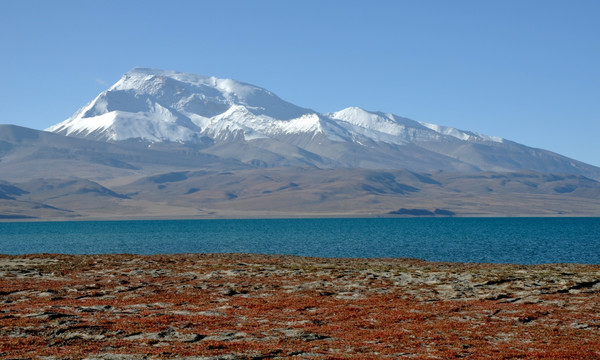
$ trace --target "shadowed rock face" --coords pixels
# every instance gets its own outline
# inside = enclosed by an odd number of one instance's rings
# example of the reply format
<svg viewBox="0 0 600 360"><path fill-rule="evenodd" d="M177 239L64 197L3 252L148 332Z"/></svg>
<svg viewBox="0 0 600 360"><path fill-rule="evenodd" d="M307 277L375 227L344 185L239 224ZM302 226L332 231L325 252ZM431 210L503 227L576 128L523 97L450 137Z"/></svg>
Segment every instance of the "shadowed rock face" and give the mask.
<svg viewBox="0 0 600 360"><path fill-rule="evenodd" d="M15 186L5 182L0 182L0 199L13 200L15 199L14 196L20 196L28 193L25 191Z"/></svg>
<svg viewBox="0 0 600 360"><path fill-rule="evenodd" d="M388 214L397 215L403 215L422 216L431 216L435 215L435 213L426 209L410 209L402 208L396 211L392 211Z"/></svg>
<svg viewBox="0 0 600 360"><path fill-rule="evenodd" d="M241 254L135 256L131 255L103 255L77 256L45 255L0 256L0 358L26 357L110 359L117 358L223 359L294 358L328 359L338 353L343 358L380 359L410 356L452 359L466 357L481 358L508 357L568 359L597 357L600 352L599 336L600 266L563 264L529 266L509 265L432 263L413 259L320 259L286 256L245 255Z"/></svg>
<svg viewBox="0 0 600 360"><path fill-rule="evenodd" d="M394 211L389 212L389 214L394 215L400 215L423 216L453 216L457 214L451 210L441 209L437 208L432 211L427 209L411 209L401 208Z"/></svg>

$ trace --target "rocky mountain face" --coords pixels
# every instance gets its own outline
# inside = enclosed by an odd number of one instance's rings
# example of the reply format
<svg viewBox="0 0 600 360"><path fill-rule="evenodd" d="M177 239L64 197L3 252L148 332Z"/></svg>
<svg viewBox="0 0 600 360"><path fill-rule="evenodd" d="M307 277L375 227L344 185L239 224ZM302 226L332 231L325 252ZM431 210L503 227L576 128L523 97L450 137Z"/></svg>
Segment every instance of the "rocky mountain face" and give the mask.
<svg viewBox="0 0 600 360"><path fill-rule="evenodd" d="M265 89L235 81L162 70L134 69L67 120L44 131L0 124L0 219L135 218L293 217L298 216L435 216L600 215L600 169L548 151L532 148L504 139L416 121L385 113L354 108L323 114L288 103Z"/></svg>

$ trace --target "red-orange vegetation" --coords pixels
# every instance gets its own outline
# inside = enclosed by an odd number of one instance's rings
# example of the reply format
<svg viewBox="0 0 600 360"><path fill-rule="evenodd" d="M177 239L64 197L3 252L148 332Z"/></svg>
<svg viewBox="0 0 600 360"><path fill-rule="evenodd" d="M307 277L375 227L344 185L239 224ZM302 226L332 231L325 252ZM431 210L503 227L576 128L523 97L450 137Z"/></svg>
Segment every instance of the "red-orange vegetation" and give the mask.
<svg viewBox="0 0 600 360"><path fill-rule="evenodd" d="M600 267L577 265L522 266L430 263L406 259L317 259L294 257L247 255L187 255L140 256L128 255L79 256L56 255L0 256L0 358L46 357L76 359L99 355L129 354L143 358L171 359L181 357L229 355L236 359L296 358L327 359L435 358L534 359L600 359Z"/></svg>

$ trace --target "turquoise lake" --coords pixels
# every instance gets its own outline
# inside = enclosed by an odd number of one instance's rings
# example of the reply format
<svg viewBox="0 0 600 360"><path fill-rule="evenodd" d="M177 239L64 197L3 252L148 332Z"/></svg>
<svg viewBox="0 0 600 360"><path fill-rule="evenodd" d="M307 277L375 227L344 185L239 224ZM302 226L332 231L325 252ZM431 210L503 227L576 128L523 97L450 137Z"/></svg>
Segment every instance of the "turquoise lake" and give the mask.
<svg viewBox="0 0 600 360"><path fill-rule="evenodd" d="M118 221L34 222L0 223L0 254L52 253L85 254L121 253L145 254L174 253L237 253L282 254L321 257L407 257L435 261L535 264L560 262L600 264L600 218L378 218L354 219L281 219Z"/></svg>

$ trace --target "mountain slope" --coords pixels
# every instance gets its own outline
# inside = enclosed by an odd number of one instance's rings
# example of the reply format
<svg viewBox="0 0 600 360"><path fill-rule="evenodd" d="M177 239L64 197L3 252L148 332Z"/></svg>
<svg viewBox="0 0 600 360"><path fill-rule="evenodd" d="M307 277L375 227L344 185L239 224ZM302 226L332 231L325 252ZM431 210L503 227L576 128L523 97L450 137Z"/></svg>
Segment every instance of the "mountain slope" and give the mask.
<svg viewBox="0 0 600 360"><path fill-rule="evenodd" d="M0 180L20 182L38 178L75 177L89 179L95 181L103 181L132 176L148 175L158 172L201 167L216 169L237 169L249 167L236 160L222 159L212 155L191 150L179 144L161 143L150 147L146 144L126 141L112 143L62 135L11 125L0 125Z"/></svg>
<svg viewBox="0 0 600 360"><path fill-rule="evenodd" d="M476 173L452 172L418 173L405 170L327 169L288 167L268 169L248 169L236 171L186 171L165 173L137 179L131 183L112 188L115 192L128 195L133 200L146 200L154 203L163 202L170 206L197 210L198 216L219 217L236 217L259 216L277 217L302 216L363 216L384 215L401 208L434 210L443 209L459 216L470 215L506 216L511 215L600 215L600 182L574 175L562 176L528 172L509 173L481 172Z"/></svg>
<svg viewBox="0 0 600 360"><path fill-rule="evenodd" d="M132 219L155 218L208 218L357 216L361 217L429 214L437 216L600 216L600 183L581 176L572 175L562 176L531 172L509 173L481 172L476 173L452 172L418 173L402 170L325 169L288 167L269 169L251 169L227 171L205 170L183 170L136 177L121 181L120 185L106 186L84 179L37 179L16 183L0 182L0 220L29 219Z"/></svg>
<svg viewBox="0 0 600 360"><path fill-rule="evenodd" d="M600 180L600 168L595 167L545 150L531 148L505 139L417 121L382 112L372 112L353 107L332 113L323 114L288 103L267 90L232 80L171 71L137 68L127 73L114 85L66 120L47 129L58 134L117 143L132 142L151 144L181 144L197 154L209 154L224 159L236 160L253 167L303 166L329 168L409 169L415 171L513 171L532 170L541 172L575 174Z"/></svg>
<svg viewBox="0 0 600 360"><path fill-rule="evenodd" d="M516 172L483 172L466 163L430 151L413 143L402 145L372 141L365 147L328 139L324 134L289 138L218 142L210 146L163 142L152 144L136 141L105 142L66 136L9 125L0 125L0 220L29 219L70 219L261 217L330 216L386 216L395 211L404 214L434 213L439 208L438 214L505 216L509 215L600 216L600 182L580 175L565 175L526 171ZM401 169L372 169L379 162L391 166L436 167L444 170L424 172ZM450 171L459 165L470 166L462 171ZM354 168L335 166L343 163L355 164ZM517 146L505 141L505 146Z"/></svg>

